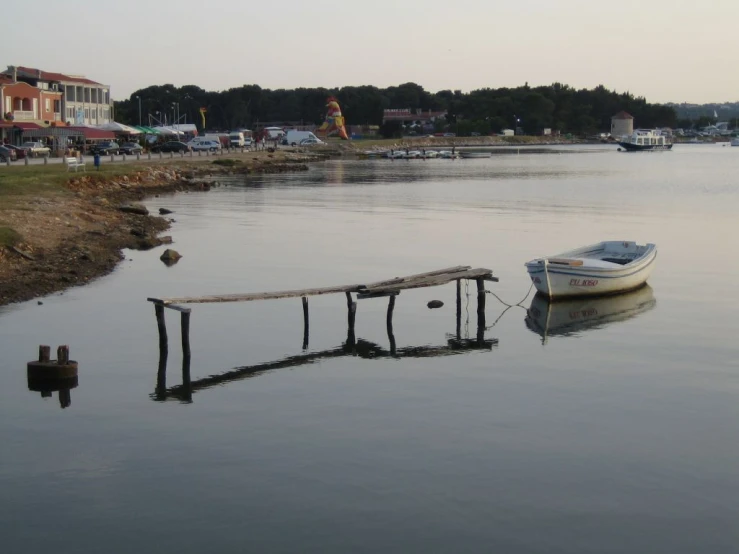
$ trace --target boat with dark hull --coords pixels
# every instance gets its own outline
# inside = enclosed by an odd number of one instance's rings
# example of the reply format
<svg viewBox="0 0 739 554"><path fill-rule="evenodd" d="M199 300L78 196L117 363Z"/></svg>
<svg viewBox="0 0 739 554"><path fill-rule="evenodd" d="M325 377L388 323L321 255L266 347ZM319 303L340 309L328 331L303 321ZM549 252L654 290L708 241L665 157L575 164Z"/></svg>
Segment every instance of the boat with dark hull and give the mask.
<svg viewBox="0 0 739 554"><path fill-rule="evenodd" d="M668 136L664 135L661 131L652 129L637 129L630 135L623 137L618 143L621 148L628 152L647 151L662 151L671 150L673 145Z"/></svg>

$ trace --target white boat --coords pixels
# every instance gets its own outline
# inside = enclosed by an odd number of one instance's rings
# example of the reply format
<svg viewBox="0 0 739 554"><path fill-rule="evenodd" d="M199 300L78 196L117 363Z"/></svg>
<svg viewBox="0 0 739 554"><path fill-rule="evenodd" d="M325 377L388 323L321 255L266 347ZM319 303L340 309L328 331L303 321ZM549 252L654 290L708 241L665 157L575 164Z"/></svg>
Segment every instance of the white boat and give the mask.
<svg viewBox="0 0 739 554"><path fill-rule="evenodd" d="M739 137L735 137L731 139L731 146L738 146L739 148Z"/></svg>
<svg viewBox="0 0 739 554"><path fill-rule="evenodd" d="M645 151L661 151L672 149L672 144L668 139L660 130L654 129L637 129L630 135L622 137L618 143L626 152Z"/></svg>
<svg viewBox="0 0 739 554"><path fill-rule="evenodd" d="M437 151L433 150L428 150L426 151L425 152L425 158L430 159L436 158L440 155L439 154Z"/></svg>
<svg viewBox="0 0 739 554"><path fill-rule="evenodd" d="M422 158L423 156L422 152L418 150L411 150L407 152L406 151L404 158L409 159L415 159Z"/></svg>
<svg viewBox="0 0 739 554"><path fill-rule="evenodd" d="M491 152L477 151L467 151L463 150L459 152L461 158L491 158Z"/></svg>
<svg viewBox="0 0 739 554"><path fill-rule="evenodd" d="M632 241L606 241L566 252L553 256L534 259L525 264L530 277L538 292L549 298L558 298L614 294L636 289L645 284L653 269L658 249L654 244L639 245Z"/></svg>
<svg viewBox="0 0 739 554"><path fill-rule="evenodd" d="M587 331L601 328L608 325L630 319L653 308L656 304L652 288L648 285L631 292L603 297L590 297L557 301L551 301L538 294L533 297L525 318L525 324L532 331L540 335L545 343L549 337L560 336L577 336Z"/></svg>
<svg viewBox="0 0 739 554"><path fill-rule="evenodd" d="M458 155L458 154L449 150L442 150L438 152L438 156L439 158L448 159L452 159L459 156Z"/></svg>

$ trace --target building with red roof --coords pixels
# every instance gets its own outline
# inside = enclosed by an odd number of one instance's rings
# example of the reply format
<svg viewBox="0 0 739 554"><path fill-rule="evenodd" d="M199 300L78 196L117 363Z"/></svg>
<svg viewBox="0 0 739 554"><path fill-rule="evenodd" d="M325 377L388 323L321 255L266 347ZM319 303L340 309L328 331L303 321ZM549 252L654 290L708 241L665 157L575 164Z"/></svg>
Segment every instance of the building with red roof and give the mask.
<svg viewBox="0 0 739 554"><path fill-rule="evenodd" d="M102 84L82 76L48 71L22 66L10 66L0 74L0 89L12 86L20 87L25 84L39 91L38 105L34 104L32 95L28 89L0 90L0 103L3 114L17 114L19 118L49 125L55 122L73 125L86 125L99 126L113 121L112 102L109 85ZM45 110L47 103L47 95L50 101L49 110Z"/></svg>

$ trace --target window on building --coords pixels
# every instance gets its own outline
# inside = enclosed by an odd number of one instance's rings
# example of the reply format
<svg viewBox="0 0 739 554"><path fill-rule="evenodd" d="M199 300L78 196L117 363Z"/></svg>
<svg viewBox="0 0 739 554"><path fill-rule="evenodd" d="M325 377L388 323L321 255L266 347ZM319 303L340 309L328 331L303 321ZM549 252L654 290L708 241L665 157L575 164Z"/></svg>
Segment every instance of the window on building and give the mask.
<svg viewBox="0 0 739 554"><path fill-rule="evenodd" d="M91 102L94 103L98 103L98 89L94 88L92 88L91 91Z"/></svg>
<svg viewBox="0 0 739 554"><path fill-rule="evenodd" d="M85 87L84 90L84 98L86 103L90 103L91 101L91 91L89 87Z"/></svg>
<svg viewBox="0 0 739 554"><path fill-rule="evenodd" d="M46 98L44 101L44 109L46 112L50 111L51 107L51 103L49 98Z"/></svg>
<svg viewBox="0 0 739 554"><path fill-rule="evenodd" d="M61 111L61 101L59 100L54 100L54 113L60 113Z"/></svg>
<svg viewBox="0 0 739 554"><path fill-rule="evenodd" d="M76 101L75 91L75 87L67 85L65 88L65 93L66 99L68 102L72 102Z"/></svg>
<svg viewBox="0 0 739 554"><path fill-rule="evenodd" d="M88 119L90 118L90 110L89 108L85 108L85 118Z"/></svg>
<svg viewBox="0 0 739 554"><path fill-rule="evenodd" d="M84 100L83 93L83 89L81 86L77 86L76 88L75 86L76 92L76 101L79 102L83 102Z"/></svg>
<svg viewBox="0 0 739 554"><path fill-rule="evenodd" d="M107 104L105 105L110 104L109 92L107 89L103 89L103 91L104 101L101 103Z"/></svg>

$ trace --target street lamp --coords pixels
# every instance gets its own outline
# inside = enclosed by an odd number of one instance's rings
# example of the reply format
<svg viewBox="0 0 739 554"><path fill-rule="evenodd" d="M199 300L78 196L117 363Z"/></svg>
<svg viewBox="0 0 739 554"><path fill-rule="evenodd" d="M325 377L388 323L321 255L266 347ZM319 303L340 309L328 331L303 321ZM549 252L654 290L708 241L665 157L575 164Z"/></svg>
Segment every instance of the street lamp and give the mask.
<svg viewBox="0 0 739 554"><path fill-rule="evenodd" d="M518 134L518 130L519 124L521 120L514 114L514 135Z"/></svg>
<svg viewBox="0 0 739 554"><path fill-rule="evenodd" d="M141 100L140 96L137 95L136 97L138 100L139 120L139 126L142 126L142 115Z"/></svg>

